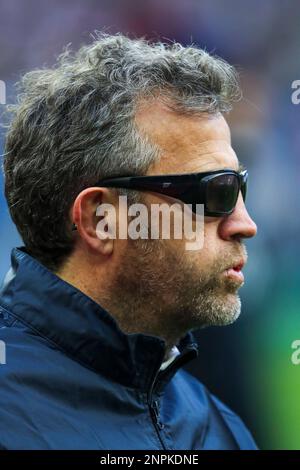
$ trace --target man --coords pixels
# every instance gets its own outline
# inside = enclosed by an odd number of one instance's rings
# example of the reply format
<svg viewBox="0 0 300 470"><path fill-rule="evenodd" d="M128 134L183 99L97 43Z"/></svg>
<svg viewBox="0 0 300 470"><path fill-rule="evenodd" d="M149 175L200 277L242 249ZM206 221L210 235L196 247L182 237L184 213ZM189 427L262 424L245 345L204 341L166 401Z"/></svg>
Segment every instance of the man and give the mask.
<svg viewBox="0 0 300 470"><path fill-rule="evenodd" d="M6 344L6 365L1 365L0 445L9 449L255 449L253 439L239 418L206 390L200 382L181 368L198 355L191 331L205 326L231 324L241 312L238 289L243 283L242 267L247 262L243 239L254 236L257 228L245 209L246 172L242 171L230 143L230 131L223 115L239 94L235 72L227 63L199 49L130 39L121 35L112 36L100 34L96 41L73 55L65 51L55 68L30 72L23 77L21 95L7 135L4 166L6 195L11 215L26 245L12 252L12 267L4 280L0 300L2 320L1 339ZM142 202L148 208L157 203L204 204L204 244L202 250L187 250L184 238L137 239L108 236L128 217L119 201L122 194L131 203ZM119 210L119 217L114 220L108 211L100 217L98 211L105 203ZM192 205L193 224L198 214Z"/></svg>

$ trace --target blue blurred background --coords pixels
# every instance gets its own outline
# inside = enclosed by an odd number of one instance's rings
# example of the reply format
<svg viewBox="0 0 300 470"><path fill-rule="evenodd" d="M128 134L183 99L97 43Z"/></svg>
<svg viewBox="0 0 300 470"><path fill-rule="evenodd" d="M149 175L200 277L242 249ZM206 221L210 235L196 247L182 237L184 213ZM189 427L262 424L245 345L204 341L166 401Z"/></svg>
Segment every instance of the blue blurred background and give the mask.
<svg viewBox="0 0 300 470"><path fill-rule="evenodd" d="M14 101L14 84L21 74L33 68L52 64L65 45L69 43L75 48L91 40L90 33L97 29L112 33L120 31L133 36L145 36L150 39L175 40L185 44L192 42L223 57L240 70L244 97L229 117L233 138L233 145L240 159L250 170L248 207L259 228L257 237L247 243L249 260L246 270L246 285L241 291L243 306L242 316L234 325L224 328L212 328L199 332L200 357L189 369L244 419L253 433L260 448L269 449L300 449L300 367L291 363L291 341L300 338L299 298L300 274L299 264L300 256L300 200L299 196L300 166L299 152L300 140L299 124L300 107L291 103L292 82L300 78L300 3L296 0L80 0L54 0L47 2L32 0L2 0L0 6L0 80L5 81L7 88L7 104ZM0 245L0 274L2 278L9 266L11 247L22 244L10 219L3 194L3 181L1 176L0 212L1 216ZM0 152L3 152L3 129L0 136ZM0 112L6 107L0 104Z"/></svg>

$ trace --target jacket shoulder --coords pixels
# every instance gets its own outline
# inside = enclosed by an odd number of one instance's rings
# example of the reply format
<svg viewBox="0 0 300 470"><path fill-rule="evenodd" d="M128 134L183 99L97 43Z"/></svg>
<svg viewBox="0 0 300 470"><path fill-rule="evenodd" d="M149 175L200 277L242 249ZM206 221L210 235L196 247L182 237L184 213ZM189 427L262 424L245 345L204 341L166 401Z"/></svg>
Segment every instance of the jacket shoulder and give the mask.
<svg viewBox="0 0 300 470"><path fill-rule="evenodd" d="M210 394L212 400L222 416L224 420L230 429L241 450L257 450L257 446L252 435L240 417L214 395Z"/></svg>
<svg viewBox="0 0 300 470"><path fill-rule="evenodd" d="M217 414L229 430L240 450L256 450L257 446L250 432L240 417L208 390L206 386L196 377L187 371L183 369L181 375L189 385L190 389L198 398L201 403L207 410L211 421L213 415Z"/></svg>

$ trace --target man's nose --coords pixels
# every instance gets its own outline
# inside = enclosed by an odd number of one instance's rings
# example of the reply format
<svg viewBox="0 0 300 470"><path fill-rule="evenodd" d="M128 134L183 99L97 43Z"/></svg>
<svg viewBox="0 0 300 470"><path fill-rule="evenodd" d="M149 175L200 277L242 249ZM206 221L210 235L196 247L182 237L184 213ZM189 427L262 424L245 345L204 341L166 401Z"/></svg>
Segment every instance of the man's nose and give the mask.
<svg viewBox="0 0 300 470"><path fill-rule="evenodd" d="M241 193L240 194L236 206L232 214L222 219L219 225L219 234L222 239L227 240L237 239L250 238L255 236L257 232L257 227L255 223L250 216L245 206Z"/></svg>

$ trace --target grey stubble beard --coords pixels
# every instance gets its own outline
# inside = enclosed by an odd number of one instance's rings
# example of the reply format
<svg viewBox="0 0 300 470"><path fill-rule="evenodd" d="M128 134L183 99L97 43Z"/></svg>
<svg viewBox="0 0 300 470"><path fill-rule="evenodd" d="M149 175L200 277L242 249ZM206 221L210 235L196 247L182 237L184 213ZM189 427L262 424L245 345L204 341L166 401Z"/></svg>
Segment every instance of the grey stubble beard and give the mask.
<svg viewBox="0 0 300 470"><path fill-rule="evenodd" d="M111 304L111 310L115 315L121 329L127 333L143 333L161 337L165 340L168 347L172 347L188 331L209 326L218 326L231 324L239 317L241 309L241 302L237 292L239 284L222 274L224 270L237 255L237 252L245 254L245 246L239 248L218 258L210 267L208 272L200 271L187 253L178 254L161 240L130 240L124 263L122 263L113 283L112 295L109 300Z"/></svg>

